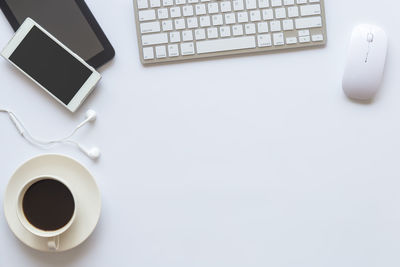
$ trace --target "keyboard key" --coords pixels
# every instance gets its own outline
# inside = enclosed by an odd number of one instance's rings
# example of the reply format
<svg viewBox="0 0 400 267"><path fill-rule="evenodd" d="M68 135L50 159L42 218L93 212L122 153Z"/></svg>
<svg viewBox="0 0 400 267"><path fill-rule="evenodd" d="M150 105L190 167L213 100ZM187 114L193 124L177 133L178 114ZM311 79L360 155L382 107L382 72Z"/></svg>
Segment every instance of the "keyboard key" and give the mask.
<svg viewBox="0 0 400 267"><path fill-rule="evenodd" d="M255 9L257 8L257 4L256 0L245 0L246 4L246 8L250 10L251 9Z"/></svg>
<svg viewBox="0 0 400 267"><path fill-rule="evenodd" d="M218 29L216 28L207 28L207 35L209 39L218 38Z"/></svg>
<svg viewBox="0 0 400 267"><path fill-rule="evenodd" d="M192 30L185 30L187 31L182 31L182 40L185 41L192 41L193 39L193 35Z"/></svg>
<svg viewBox="0 0 400 267"><path fill-rule="evenodd" d="M322 27L322 20L320 16L316 16L318 17L313 17L299 18L295 20L296 28L297 29L302 29L311 28Z"/></svg>
<svg viewBox="0 0 400 267"><path fill-rule="evenodd" d="M279 21L271 21L270 24L270 28L272 32L276 32L281 31L281 22Z"/></svg>
<svg viewBox="0 0 400 267"><path fill-rule="evenodd" d="M289 18L298 17L299 15L299 10L297 6L290 6L292 7L288 7L288 16Z"/></svg>
<svg viewBox="0 0 400 267"><path fill-rule="evenodd" d="M299 30L298 32L298 36L309 36L310 35L310 31L308 30Z"/></svg>
<svg viewBox="0 0 400 267"><path fill-rule="evenodd" d="M271 0L271 6L274 7L282 6L282 0Z"/></svg>
<svg viewBox="0 0 400 267"><path fill-rule="evenodd" d="M286 18L286 9L284 8L276 8L275 11L275 18L280 19Z"/></svg>
<svg viewBox="0 0 400 267"><path fill-rule="evenodd" d="M191 41L191 43L182 43L181 46L181 54L184 55L193 55L194 53L194 45Z"/></svg>
<svg viewBox="0 0 400 267"><path fill-rule="evenodd" d="M170 7L170 12L171 18L174 18L181 17L181 11L180 7L172 7L171 9Z"/></svg>
<svg viewBox="0 0 400 267"><path fill-rule="evenodd" d="M166 47L164 46L157 46L155 50L156 50L156 57L159 58L165 58L167 56L166 51Z"/></svg>
<svg viewBox="0 0 400 267"><path fill-rule="evenodd" d="M322 34L315 34L317 35L312 35L312 41L315 42L320 42L324 40L324 39Z"/></svg>
<svg viewBox="0 0 400 267"><path fill-rule="evenodd" d="M197 17L189 17L191 18L187 18L187 27L191 29L196 28L198 28L198 24Z"/></svg>
<svg viewBox="0 0 400 267"><path fill-rule="evenodd" d="M293 20L289 19L290 20L283 20L282 24L283 26L283 30L286 31L293 30L294 28Z"/></svg>
<svg viewBox="0 0 400 267"><path fill-rule="evenodd" d="M283 45L285 44L284 41L284 37L283 33L276 33L272 35L274 36L273 37L274 45L277 46Z"/></svg>
<svg viewBox="0 0 400 267"><path fill-rule="evenodd" d="M231 2L229 1L223 1L225 2L221 2L221 12L230 12L231 10Z"/></svg>
<svg viewBox="0 0 400 267"><path fill-rule="evenodd" d="M305 16L320 15L321 13L321 8L319 4L314 4L316 5L305 5L300 7L300 10L301 16Z"/></svg>
<svg viewBox="0 0 400 267"><path fill-rule="evenodd" d="M139 11L139 21L145 21L154 20L156 18L155 13L155 11L153 10L141 10L143 11Z"/></svg>
<svg viewBox="0 0 400 267"><path fill-rule="evenodd" d="M241 23L248 22L248 13L246 12L240 12L236 15L238 15L238 22Z"/></svg>
<svg viewBox="0 0 400 267"><path fill-rule="evenodd" d="M227 25L236 23L236 18L234 13L227 13L229 14L225 14L225 22Z"/></svg>
<svg viewBox="0 0 400 267"><path fill-rule="evenodd" d="M224 27L220 27L220 36L223 37L230 37L231 35L230 27L228 26L222 26Z"/></svg>
<svg viewBox="0 0 400 267"><path fill-rule="evenodd" d="M286 44L291 45L292 44L296 44L297 42L297 37L290 37L286 38Z"/></svg>
<svg viewBox="0 0 400 267"><path fill-rule="evenodd" d="M168 10L169 9L163 8L159 9L158 10L158 18L160 19L164 19L168 18L169 15Z"/></svg>
<svg viewBox="0 0 400 267"><path fill-rule="evenodd" d="M208 13L210 14L214 14L219 12L218 3L210 3L206 6L208 6Z"/></svg>
<svg viewBox="0 0 400 267"><path fill-rule="evenodd" d="M141 23L140 25L141 33L148 33L159 32L161 30L160 27L160 23L158 21L154 21L154 22Z"/></svg>
<svg viewBox="0 0 400 267"><path fill-rule="evenodd" d="M172 20L164 20L163 22L162 20L162 25L163 31L169 31L173 30L173 25Z"/></svg>
<svg viewBox="0 0 400 267"><path fill-rule="evenodd" d="M223 24L223 18L221 14L217 14L219 15L213 15L212 18L212 23L214 26L218 26Z"/></svg>
<svg viewBox="0 0 400 267"><path fill-rule="evenodd" d="M169 57L174 57L179 56L179 52L178 45L174 44L170 45L168 45L168 53Z"/></svg>
<svg viewBox="0 0 400 267"><path fill-rule="evenodd" d="M247 35L251 34L255 34L256 30L255 28L255 24L253 23L249 23L251 24L246 24L245 27L245 31Z"/></svg>
<svg viewBox="0 0 400 267"><path fill-rule="evenodd" d="M238 36L243 35L243 26L241 25L235 25L232 27L232 31L234 36Z"/></svg>
<svg viewBox="0 0 400 267"><path fill-rule="evenodd" d="M150 6L151 8L160 7L161 5L161 1L159 0L150 0Z"/></svg>
<svg viewBox="0 0 400 267"><path fill-rule="evenodd" d="M210 20L210 16L204 16L200 17L200 26L203 27L207 27L211 25Z"/></svg>
<svg viewBox="0 0 400 267"><path fill-rule="evenodd" d="M144 9L148 8L148 1L146 0L137 0L137 3L138 9Z"/></svg>
<svg viewBox="0 0 400 267"><path fill-rule="evenodd" d="M262 9L263 20L272 20L274 18L273 14L273 10L271 9L264 9L263 11Z"/></svg>
<svg viewBox="0 0 400 267"><path fill-rule="evenodd" d="M259 8L265 8L269 7L269 0L260 0L258 1L259 5Z"/></svg>
<svg viewBox="0 0 400 267"><path fill-rule="evenodd" d="M199 29L195 30L195 39L198 40L202 40L206 38L205 31L205 29Z"/></svg>
<svg viewBox="0 0 400 267"><path fill-rule="evenodd" d="M150 0L150 6L151 8L160 7L161 5L161 1L159 0Z"/></svg>
<svg viewBox="0 0 400 267"><path fill-rule="evenodd" d="M180 32L172 32L168 35L170 36L170 41L171 43L175 43L180 42L181 38L180 37Z"/></svg>
<svg viewBox="0 0 400 267"><path fill-rule="evenodd" d="M248 36L244 37L227 38L215 40L198 41L196 44L197 48L197 52L200 54L225 51L236 50L251 48L255 48L256 46L255 37L253 36Z"/></svg>
<svg viewBox="0 0 400 267"><path fill-rule="evenodd" d="M244 10L244 5L243 0L233 0L233 7L234 11L239 11Z"/></svg>
<svg viewBox="0 0 400 267"><path fill-rule="evenodd" d="M163 44L168 42L168 37L166 33L160 33L156 34L147 34L142 36L142 44L143 46L159 44Z"/></svg>
<svg viewBox="0 0 400 267"><path fill-rule="evenodd" d="M147 48L143 48L143 56L145 60L153 59L154 58L154 54L153 47L145 47Z"/></svg>
<svg viewBox="0 0 400 267"><path fill-rule="evenodd" d="M174 24L175 22L175 28L176 30L185 29L186 25L185 26L185 21L182 17L182 19L175 19Z"/></svg>
<svg viewBox="0 0 400 267"><path fill-rule="evenodd" d="M257 36L258 46L259 47L265 47L272 46L272 44L271 35L269 34L261 34Z"/></svg>
<svg viewBox="0 0 400 267"><path fill-rule="evenodd" d="M310 36L303 36L299 37L299 42L302 43L307 43L311 41L310 38Z"/></svg>
<svg viewBox="0 0 400 267"><path fill-rule="evenodd" d="M163 0L163 6L172 6L173 4L173 0Z"/></svg>
<svg viewBox="0 0 400 267"><path fill-rule="evenodd" d="M260 21L261 19L261 14L259 10L254 10L250 12L250 20L254 22L256 21Z"/></svg>
<svg viewBox="0 0 400 267"><path fill-rule="evenodd" d="M193 7L191 6L184 6L183 9L183 16L193 16Z"/></svg>
<svg viewBox="0 0 400 267"><path fill-rule="evenodd" d="M284 4L285 6L290 5L294 5L295 3L295 1L293 0L284 0Z"/></svg>
<svg viewBox="0 0 400 267"><path fill-rule="evenodd" d="M268 31L268 23L266 22L260 22L257 24L258 32L259 33L267 33Z"/></svg>
<svg viewBox="0 0 400 267"><path fill-rule="evenodd" d="M206 14L206 8L205 4L199 4L198 5L197 4L195 8L196 12L196 15L202 15Z"/></svg>

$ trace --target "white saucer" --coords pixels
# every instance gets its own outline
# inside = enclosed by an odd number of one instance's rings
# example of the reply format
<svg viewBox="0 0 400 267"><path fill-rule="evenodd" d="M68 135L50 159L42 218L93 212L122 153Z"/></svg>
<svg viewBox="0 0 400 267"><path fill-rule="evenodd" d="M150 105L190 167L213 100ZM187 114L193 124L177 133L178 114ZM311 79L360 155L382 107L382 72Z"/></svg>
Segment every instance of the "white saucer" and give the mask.
<svg viewBox="0 0 400 267"><path fill-rule="evenodd" d="M101 210L101 199L98 187L94 179L87 169L73 159L65 156L53 154L46 154L30 159L17 169L10 180L5 193L4 206L5 216L9 226L13 232L23 243L32 248L42 251L52 252L48 247L46 239L34 235L23 227L18 218L16 210L18 193L21 188L30 178L45 175L51 175L62 178L68 183L76 201L76 216L75 220L69 229L60 236L60 244L57 252L65 251L73 248L85 241L95 228L99 219Z"/></svg>

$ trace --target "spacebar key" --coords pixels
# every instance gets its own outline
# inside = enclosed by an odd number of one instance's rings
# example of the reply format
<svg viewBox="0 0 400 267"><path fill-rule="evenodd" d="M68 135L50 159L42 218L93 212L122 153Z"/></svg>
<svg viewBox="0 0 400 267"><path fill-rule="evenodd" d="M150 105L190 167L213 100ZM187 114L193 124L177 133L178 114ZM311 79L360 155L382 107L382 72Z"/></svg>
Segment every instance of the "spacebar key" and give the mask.
<svg viewBox="0 0 400 267"><path fill-rule="evenodd" d="M247 36L246 37L242 37L222 39L215 40L199 41L196 42L197 48L197 53L200 54L206 53L226 51L244 49L251 48L255 48L256 46L255 36Z"/></svg>

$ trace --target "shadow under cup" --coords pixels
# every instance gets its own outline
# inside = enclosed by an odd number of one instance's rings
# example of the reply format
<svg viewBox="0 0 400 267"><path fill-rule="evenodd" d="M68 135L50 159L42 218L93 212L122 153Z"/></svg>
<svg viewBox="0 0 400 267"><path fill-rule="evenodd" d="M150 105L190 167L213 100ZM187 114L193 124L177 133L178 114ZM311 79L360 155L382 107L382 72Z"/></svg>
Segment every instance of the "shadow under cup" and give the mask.
<svg viewBox="0 0 400 267"><path fill-rule="evenodd" d="M66 184L59 179L54 177L48 177L44 176L33 179L25 185L19 196L18 203L18 217L25 228L34 234L43 237L52 237L60 235L68 229L71 225L75 216L75 201L72 193Z"/></svg>

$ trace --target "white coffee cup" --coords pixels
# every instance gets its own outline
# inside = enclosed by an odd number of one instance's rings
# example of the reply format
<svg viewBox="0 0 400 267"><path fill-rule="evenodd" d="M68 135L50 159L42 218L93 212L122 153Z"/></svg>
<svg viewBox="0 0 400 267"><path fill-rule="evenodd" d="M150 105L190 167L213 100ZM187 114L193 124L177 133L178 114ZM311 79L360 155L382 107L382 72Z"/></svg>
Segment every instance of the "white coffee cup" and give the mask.
<svg viewBox="0 0 400 267"><path fill-rule="evenodd" d="M18 196L17 209L17 214L20 221L23 226L30 232L35 235L39 237L48 239L47 244L49 249L54 250L58 250L60 243L60 235L69 229L72 225L74 221L76 214L76 202L71 189L65 181L61 178L50 175L44 175L32 178L23 186L19 192ZM23 207L23 201L26 191L34 184L42 180L50 180L55 180L61 183L68 188L71 193L73 197L74 203L74 209L73 214L69 222L62 227L56 230L50 231L43 230L36 227L29 222L25 215Z"/></svg>

